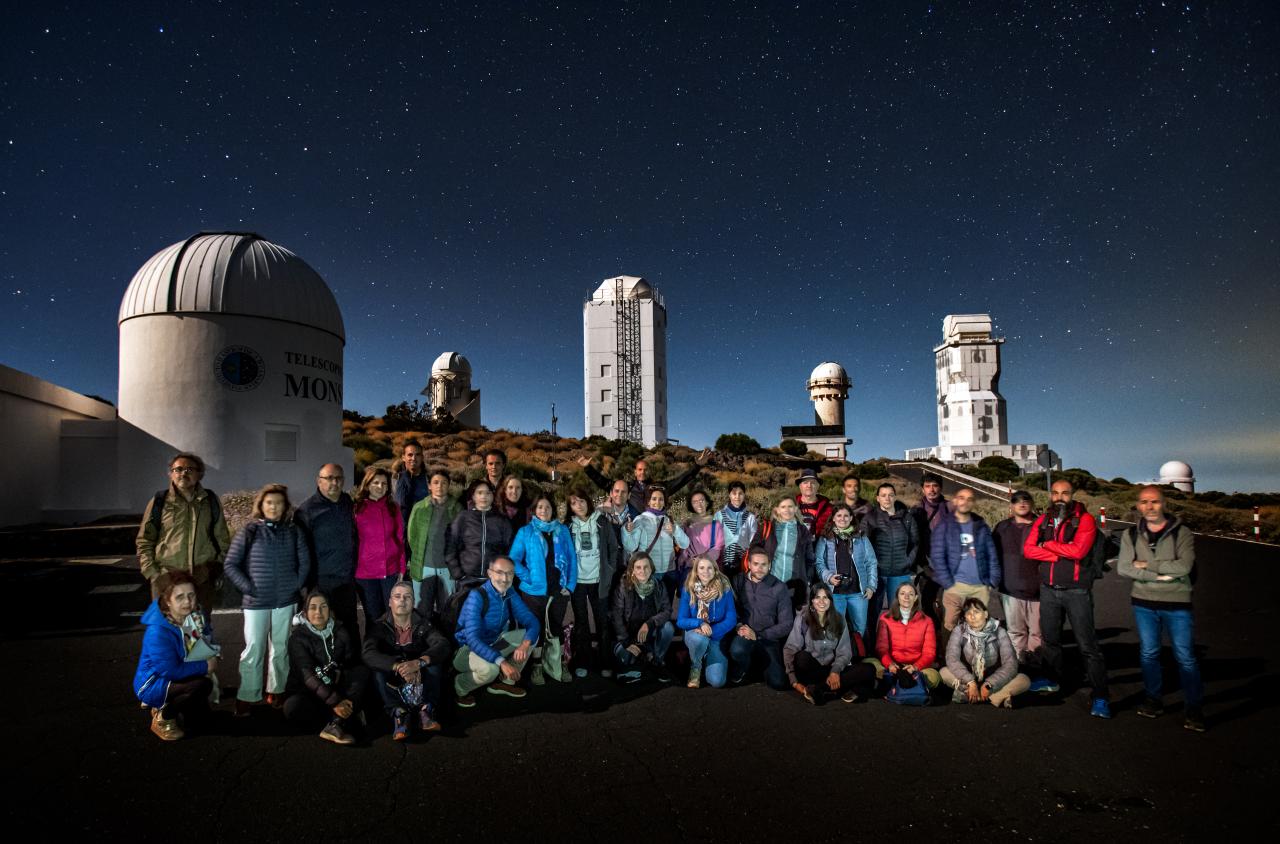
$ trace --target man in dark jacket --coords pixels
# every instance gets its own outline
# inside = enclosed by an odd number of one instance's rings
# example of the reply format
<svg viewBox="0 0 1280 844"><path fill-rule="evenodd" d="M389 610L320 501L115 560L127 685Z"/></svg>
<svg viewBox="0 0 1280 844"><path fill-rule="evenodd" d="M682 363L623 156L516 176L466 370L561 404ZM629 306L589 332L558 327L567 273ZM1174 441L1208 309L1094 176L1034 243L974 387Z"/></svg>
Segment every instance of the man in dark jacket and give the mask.
<svg viewBox="0 0 1280 844"><path fill-rule="evenodd" d="M1096 523L1084 506L1072 500L1075 489L1069 480L1062 477L1051 484L1051 508L1033 523L1023 547L1023 556L1038 562L1040 573L1040 600L1043 661L1049 681L1033 690L1045 692L1057 691L1063 671L1062 631L1065 621L1069 620L1086 668L1087 679L1092 689L1091 716L1107 719L1111 717L1106 665L1096 636L1091 586L1097 572L1089 565L1094 543L1099 540Z"/></svg>
<svg viewBox="0 0 1280 844"><path fill-rule="evenodd" d="M1035 519L1032 495L1024 490L1018 490L1011 495L1010 516L997 524L993 531L993 537L1001 565L1002 578L998 587L1007 629L1020 664L1026 664L1032 660L1041 646L1039 588L1039 563L1024 557L1023 548Z"/></svg>
<svg viewBox="0 0 1280 844"><path fill-rule="evenodd" d="M463 603L455 637L460 646L452 663L458 673L454 682L458 705L463 708L475 707L474 691L485 686L491 694L522 698L527 694L517 683L541 633L541 622L512 587L514 580L514 563L507 556L499 556L488 565L488 581L472 590Z"/></svg>
<svg viewBox="0 0 1280 844"><path fill-rule="evenodd" d="M483 582L490 563L498 556L509 553L514 537L514 532L510 521L493 507L494 491L486 481L475 482L470 507L459 512L446 533L444 559L456 588Z"/></svg>
<svg viewBox="0 0 1280 844"><path fill-rule="evenodd" d="M923 575L919 587L922 609L939 621L938 604L940 590L934 578L930 560L932 531L949 511L947 500L942 494L942 478L935 473L925 472L921 479L922 499L910 510L917 523L919 546L923 551L917 555L916 563Z"/></svg>
<svg viewBox="0 0 1280 844"><path fill-rule="evenodd" d="M447 639L433 627L427 618L415 610L412 586L408 581L400 581L392 589L387 613L370 626L363 647L363 662L374 672L375 682L388 713L394 720L394 740L407 739L409 719L415 713L422 732L437 732L440 728L434 717L439 707L444 670L448 663L450 650Z"/></svg>
<svg viewBox="0 0 1280 844"><path fill-rule="evenodd" d="M789 688L781 647L790 633L794 620L791 594L786 584L769 573L771 565L770 558L762 549L751 549L748 561L748 571L734 577L734 590L739 622L735 636L730 644L730 681L735 684L743 681L757 653L763 653L766 660L764 675L767 686L777 690Z"/></svg>
<svg viewBox="0 0 1280 844"><path fill-rule="evenodd" d="M642 459L636 462L634 469L634 479L630 484L628 500L634 514L643 513L648 506L650 488L654 484L647 476L647 462ZM695 460L695 464L684 472L661 484L665 490L668 501L673 501L676 493L696 477L709 460L711 453L709 449L704 449ZM611 489L613 482L593 466L591 457L583 456L577 461L583 468L587 477L601 489L607 492Z"/></svg>
<svg viewBox="0 0 1280 844"><path fill-rule="evenodd" d="M875 502L866 509L861 525L876 554L878 571L877 589L868 612L868 641L876 641L875 627L881 613L886 610L901 585L911 581L920 549L918 524L908 508L896 498L896 490L893 484L885 482L878 487Z"/></svg>
<svg viewBox="0 0 1280 844"><path fill-rule="evenodd" d="M413 438L404 443L401 459L401 469L395 476L392 495L404 519L406 526L414 506L429 495L429 477L423 457L421 445Z"/></svg>
<svg viewBox="0 0 1280 844"><path fill-rule="evenodd" d="M952 497L952 512L942 518L932 533L931 561L935 580L943 592L944 619L943 626L946 631L952 631L961 619L963 602L974 596L989 606L991 589L1000 583L1001 570L991 531L981 516L972 512L976 492L969 488L961 488Z"/></svg>
<svg viewBox="0 0 1280 844"><path fill-rule="evenodd" d="M357 613L357 596L354 576L356 565L356 534L352 499L343 489L345 477L341 465L330 463L321 467L317 477L317 491L299 505L294 520L302 527L310 545L312 564L309 586L317 587L328 595L333 617L342 623L351 637L355 646L359 647L361 639Z"/></svg>

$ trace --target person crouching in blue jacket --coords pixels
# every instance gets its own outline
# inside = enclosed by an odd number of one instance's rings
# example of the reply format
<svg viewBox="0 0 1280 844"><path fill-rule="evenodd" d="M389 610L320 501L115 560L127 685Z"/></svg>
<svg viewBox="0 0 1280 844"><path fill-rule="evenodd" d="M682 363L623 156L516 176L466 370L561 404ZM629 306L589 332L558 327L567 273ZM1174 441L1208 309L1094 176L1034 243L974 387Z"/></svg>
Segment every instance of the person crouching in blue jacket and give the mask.
<svg viewBox="0 0 1280 844"><path fill-rule="evenodd" d="M543 648L552 640L561 645L566 614L571 605L572 593L576 586L578 563L574 542L569 528L557 520L555 502L548 494L540 493L533 501L531 521L517 531L512 545L510 557L514 565L521 597L540 622L545 622L542 639L534 649L531 682L536 685L544 684ZM547 664L544 670L558 680L571 679L560 664Z"/></svg>
<svg viewBox="0 0 1280 844"><path fill-rule="evenodd" d="M193 723L208 713L210 695L214 688L213 677L218 665L220 652L207 617L197 602L195 580L189 572L171 569L158 576L155 581L157 596L141 618L146 629L133 687L138 700L151 708L151 731L163 741L177 741L185 736L180 718Z"/></svg>
<svg viewBox="0 0 1280 844"><path fill-rule="evenodd" d="M737 618L735 601L731 583L709 557L701 556L691 561L689 573L677 598L678 608L677 626L684 631L684 640L690 655L691 667L687 685L690 689L699 687L704 672L709 685L718 688L725 684L729 659L723 646L724 637L735 629Z"/></svg>
<svg viewBox="0 0 1280 844"><path fill-rule="evenodd" d="M460 648L454 656L453 665L458 673L454 682L458 706L472 709L476 704L473 692L486 685L491 694L522 698L527 694L517 683L541 631L541 622L528 608L516 590L511 589L515 574L513 562L505 556L499 556L490 562L487 572L488 580L468 593L460 610L456 638Z"/></svg>

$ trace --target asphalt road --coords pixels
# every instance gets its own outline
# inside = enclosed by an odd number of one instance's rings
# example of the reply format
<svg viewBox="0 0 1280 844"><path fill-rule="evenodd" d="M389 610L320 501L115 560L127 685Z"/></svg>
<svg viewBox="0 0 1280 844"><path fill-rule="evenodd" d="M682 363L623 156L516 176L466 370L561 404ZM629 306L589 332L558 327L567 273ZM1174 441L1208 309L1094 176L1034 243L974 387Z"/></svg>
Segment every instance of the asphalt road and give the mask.
<svg viewBox="0 0 1280 844"><path fill-rule="evenodd" d="M1160 720L1137 719L1132 710L1140 691L1136 641L1124 586L1113 574L1098 588L1098 617L1117 708L1110 722L1087 717L1087 692L1024 701L1013 711L951 705L906 710L881 701L815 708L755 683L727 690L618 686L598 678L535 690L524 702L483 696L476 710L452 714L443 735L398 745L377 729L349 749L293 732L268 708L243 721L219 714L209 733L168 745L155 740L129 689L141 635L136 615L148 602L132 558L0 561L0 587L8 600L0 625L0 656L11 683L7 691L5 819L7 829L134 839L373 839L385 840L576 839L727 841L849 840L869 834L952 839L1194 840L1277 831L1271 799L1280 771L1276 710L1275 599L1268 583L1280 569L1280 549L1204 538L1196 603L1209 732L1200 736L1182 730L1179 704ZM241 644L239 615L220 614L214 620L232 657L221 681L234 683L234 656Z"/></svg>

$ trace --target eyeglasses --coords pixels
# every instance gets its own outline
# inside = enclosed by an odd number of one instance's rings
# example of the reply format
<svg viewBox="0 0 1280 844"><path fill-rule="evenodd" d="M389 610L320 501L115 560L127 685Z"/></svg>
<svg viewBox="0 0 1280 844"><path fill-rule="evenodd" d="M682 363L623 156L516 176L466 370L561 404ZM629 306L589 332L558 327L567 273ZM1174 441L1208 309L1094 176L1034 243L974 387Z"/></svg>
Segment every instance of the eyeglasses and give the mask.
<svg viewBox="0 0 1280 844"><path fill-rule="evenodd" d="M341 482L344 480L344 476L326 476L322 475L318 477L321 481L330 482Z"/></svg>
<svg viewBox="0 0 1280 844"><path fill-rule="evenodd" d="M199 469L195 467L172 467L170 470L171 474L180 475L186 475L197 474L199 473Z"/></svg>

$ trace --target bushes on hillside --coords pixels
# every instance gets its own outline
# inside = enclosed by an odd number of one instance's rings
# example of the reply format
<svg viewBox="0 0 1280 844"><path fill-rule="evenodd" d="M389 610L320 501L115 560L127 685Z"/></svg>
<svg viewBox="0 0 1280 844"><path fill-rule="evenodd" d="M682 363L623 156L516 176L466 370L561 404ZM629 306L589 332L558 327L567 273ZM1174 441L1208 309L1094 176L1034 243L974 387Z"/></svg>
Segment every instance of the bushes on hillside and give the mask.
<svg viewBox="0 0 1280 844"><path fill-rule="evenodd" d="M802 457L806 455L808 451L808 447L803 441L792 439L783 439L779 445L779 449L785 454L795 457Z"/></svg>
<svg viewBox="0 0 1280 844"><path fill-rule="evenodd" d="M727 433L719 436L715 443L715 449L730 454L742 456L757 454L762 450L757 440L743 433Z"/></svg>

